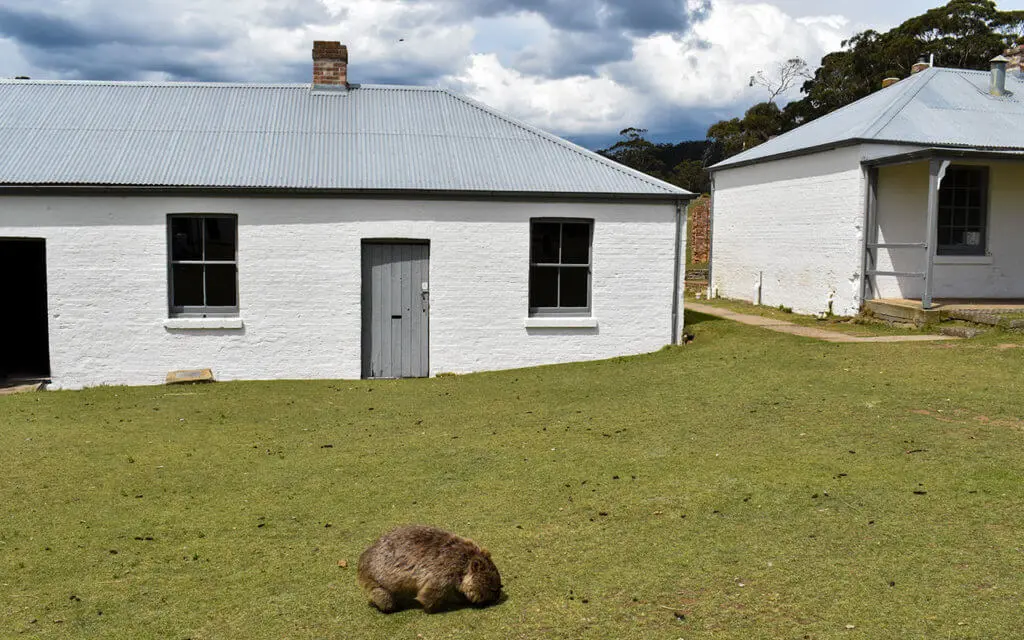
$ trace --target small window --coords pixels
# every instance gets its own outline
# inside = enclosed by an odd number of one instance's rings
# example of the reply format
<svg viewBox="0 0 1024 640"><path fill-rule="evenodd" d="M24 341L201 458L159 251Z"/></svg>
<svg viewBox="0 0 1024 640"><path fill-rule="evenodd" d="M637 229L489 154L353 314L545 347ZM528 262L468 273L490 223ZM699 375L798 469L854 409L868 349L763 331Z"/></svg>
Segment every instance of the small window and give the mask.
<svg viewBox="0 0 1024 640"><path fill-rule="evenodd" d="M942 182L939 193L937 255L982 255L986 253L988 183L988 168L984 167L953 166L948 169Z"/></svg>
<svg viewBox="0 0 1024 640"><path fill-rule="evenodd" d="M561 314L568 315L589 315L591 310L591 244L593 223L589 220L548 220L538 219L531 221L529 300L529 315Z"/></svg>
<svg viewBox="0 0 1024 640"><path fill-rule="evenodd" d="M168 220L169 248L169 292L171 316L234 315L238 313L237 243L237 215L169 215Z"/></svg>

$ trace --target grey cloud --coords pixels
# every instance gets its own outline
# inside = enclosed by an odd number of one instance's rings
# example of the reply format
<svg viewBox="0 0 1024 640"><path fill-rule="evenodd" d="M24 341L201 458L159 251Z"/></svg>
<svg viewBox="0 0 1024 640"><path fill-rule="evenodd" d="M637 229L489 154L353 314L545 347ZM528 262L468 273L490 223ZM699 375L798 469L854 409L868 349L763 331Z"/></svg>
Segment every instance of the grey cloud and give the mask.
<svg viewBox="0 0 1024 640"><path fill-rule="evenodd" d="M556 36L543 44L526 49L522 54L513 60L513 66L522 72L556 78L580 75L593 75L597 66L612 62L619 61L629 57L632 45L631 41L622 33L613 33L598 37L587 33L570 32L556 34Z"/></svg>
<svg viewBox="0 0 1024 640"><path fill-rule="evenodd" d="M282 0L273 3L266 9L262 15L257 14L251 17L262 25L288 29L294 29L309 25L326 23L331 20L331 14L320 0ZM343 9L340 15L344 16L348 11Z"/></svg>
<svg viewBox="0 0 1024 640"><path fill-rule="evenodd" d="M293 28L324 22L330 17L320 0L293 0L275 3L263 13L253 12L240 21L229 15L219 15L205 3L184 1L174 5L124 0L75 4L76 13L41 10L24 2L0 6L0 35L16 42L24 58L38 68L52 70L67 78L133 80L155 73L164 73L176 80L212 81L233 80L276 80L289 71L285 63L267 68L241 70L216 56L246 35L248 23Z"/></svg>
<svg viewBox="0 0 1024 640"><path fill-rule="evenodd" d="M179 0L174 4L149 0L85 0L60 7L51 0L10 0L0 7L0 35L17 42L22 55L35 67L56 70L64 76L101 79L136 79L159 71L181 80L238 80L242 71L222 56L219 60L215 54L247 36L248 24L294 29L309 25L325 25L334 20L321 0L277 0L245 13L231 5L192 0ZM510 61L515 69L554 78L594 73L597 66L630 58L631 37L660 32L684 33L708 11L711 0L706 0L694 11L686 0L405 0L431 6L430 12L438 22L456 23L479 17L501 17L529 10L542 16L555 31L549 41L529 44ZM407 59L353 68L353 72L374 81L432 82L452 70L431 68ZM276 67L245 71L244 79L290 79L296 70L284 63ZM387 27L398 35L421 27L422 15L399 13ZM306 69L298 80L305 80Z"/></svg>
<svg viewBox="0 0 1024 640"><path fill-rule="evenodd" d="M631 37L643 37L655 34L668 33L680 36L690 32L694 24L706 18L711 10L712 0L700 0L694 3L683 0L446 0L448 10L463 19L470 17L500 17L527 11L541 15L554 31L549 41L530 46L510 62L519 71L557 78L579 75L595 75L597 66L629 59L632 49Z"/></svg>
<svg viewBox="0 0 1024 640"><path fill-rule="evenodd" d="M102 35L64 18L36 12L21 12L0 6L0 33L26 45L43 48L58 47L80 47L89 46L102 40Z"/></svg>
<svg viewBox="0 0 1024 640"><path fill-rule="evenodd" d="M430 65L410 63L406 61L395 61L391 62L365 62L350 68L349 80L354 83L429 86L438 85L442 77L448 73L449 69L441 69Z"/></svg>
<svg viewBox="0 0 1024 640"><path fill-rule="evenodd" d="M139 80L154 72L164 72L172 79L184 81L213 81L238 80L243 78L227 76L224 69L209 65L190 58L194 50L171 47L151 47L142 49L116 43L100 45L86 49L58 48L34 51L29 49L28 56L37 67L56 71L61 77L71 79L108 80Z"/></svg>
<svg viewBox="0 0 1024 640"><path fill-rule="evenodd" d="M534 12L544 17L552 27L560 30L577 32L624 31L631 35L646 36L655 33L688 32L693 22L705 19L711 8L712 0L700 0L692 10L686 0L460 0L448 0L450 9L464 16L489 17L514 14L524 11Z"/></svg>
<svg viewBox="0 0 1024 640"><path fill-rule="evenodd" d="M118 11L99 11L72 18L64 15L56 15L31 9L19 10L0 6L0 34L8 37L27 46L42 49L72 49L114 43L145 46L175 44L196 47L215 48L229 41L229 37L211 28L193 24L181 25L161 20L155 20L145 23L133 24L120 17Z"/></svg>

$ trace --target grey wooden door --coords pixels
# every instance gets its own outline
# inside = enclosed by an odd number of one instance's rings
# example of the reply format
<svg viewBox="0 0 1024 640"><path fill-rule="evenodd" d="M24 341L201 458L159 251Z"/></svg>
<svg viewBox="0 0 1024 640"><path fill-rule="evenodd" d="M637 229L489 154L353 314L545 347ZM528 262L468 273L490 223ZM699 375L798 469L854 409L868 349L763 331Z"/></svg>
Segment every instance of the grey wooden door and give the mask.
<svg viewBox="0 0 1024 640"><path fill-rule="evenodd" d="M425 377L429 375L428 349L429 286L429 245L425 243L389 243L365 242L362 246L362 377L367 378L394 378Z"/></svg>

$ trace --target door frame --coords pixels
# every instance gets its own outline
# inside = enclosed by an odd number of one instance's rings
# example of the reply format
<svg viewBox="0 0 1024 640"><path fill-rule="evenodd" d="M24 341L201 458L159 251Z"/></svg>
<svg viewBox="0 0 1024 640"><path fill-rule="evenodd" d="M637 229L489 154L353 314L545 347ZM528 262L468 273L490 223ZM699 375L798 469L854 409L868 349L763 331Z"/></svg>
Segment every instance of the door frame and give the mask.
<svg viewBox="0 0 1024 640"><path fill-rule="evenodd" d="M427 305L425 317L424 338L426 342L424 365L426 373L425 377L430 377L430 318L431 314L430 285L431 243L430 239L420 238L371 237L360 239L360 325L361 357L360 367L362 379L402 379L398 378L373 377L368 374L372 357L372 341L366 340L369 336L368 328L372 323L372 319L367 319L367 313L373 313L367 306L368 290L370 285L363 267L364 253L368 245L418 245L426 247L426 270L428 286L426 299Z"/></svg>
<svg viewBox="0 0 1024 640"><path fill-rule="evenodd" d="M40 346L45 356L45 371L32 373L30 377L16 378L9 378L0 371L0 387L10 384L51 381L53 371L49 319L49 309L50 305L48 285L47 251L46 238L13 236L0 236L0 243L7 242L13 242L37 245L41 251L41 291L42 306L40 319L43 324L45 342ZM16 312L26 312L25 308L18 308ZM32 372L23 372L27 374Z"/></svg>

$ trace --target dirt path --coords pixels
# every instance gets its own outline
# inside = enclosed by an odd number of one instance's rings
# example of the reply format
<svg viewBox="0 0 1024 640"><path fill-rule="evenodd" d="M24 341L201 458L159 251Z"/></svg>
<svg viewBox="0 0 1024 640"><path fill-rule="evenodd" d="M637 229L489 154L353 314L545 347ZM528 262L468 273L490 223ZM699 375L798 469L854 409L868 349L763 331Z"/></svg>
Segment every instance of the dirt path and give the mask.
<svg viewBox="0 0 1024 640"><path fill-rule="evenodd" d="M801 326L787 321L746 314L742 314L703 304L687 301L684 308L697 312L754 326L762 327L773 331L838 343L884 343L950 341L959 339L954 337L937 335L904 335L865 337L855 336L817 328Z"/></svg>

